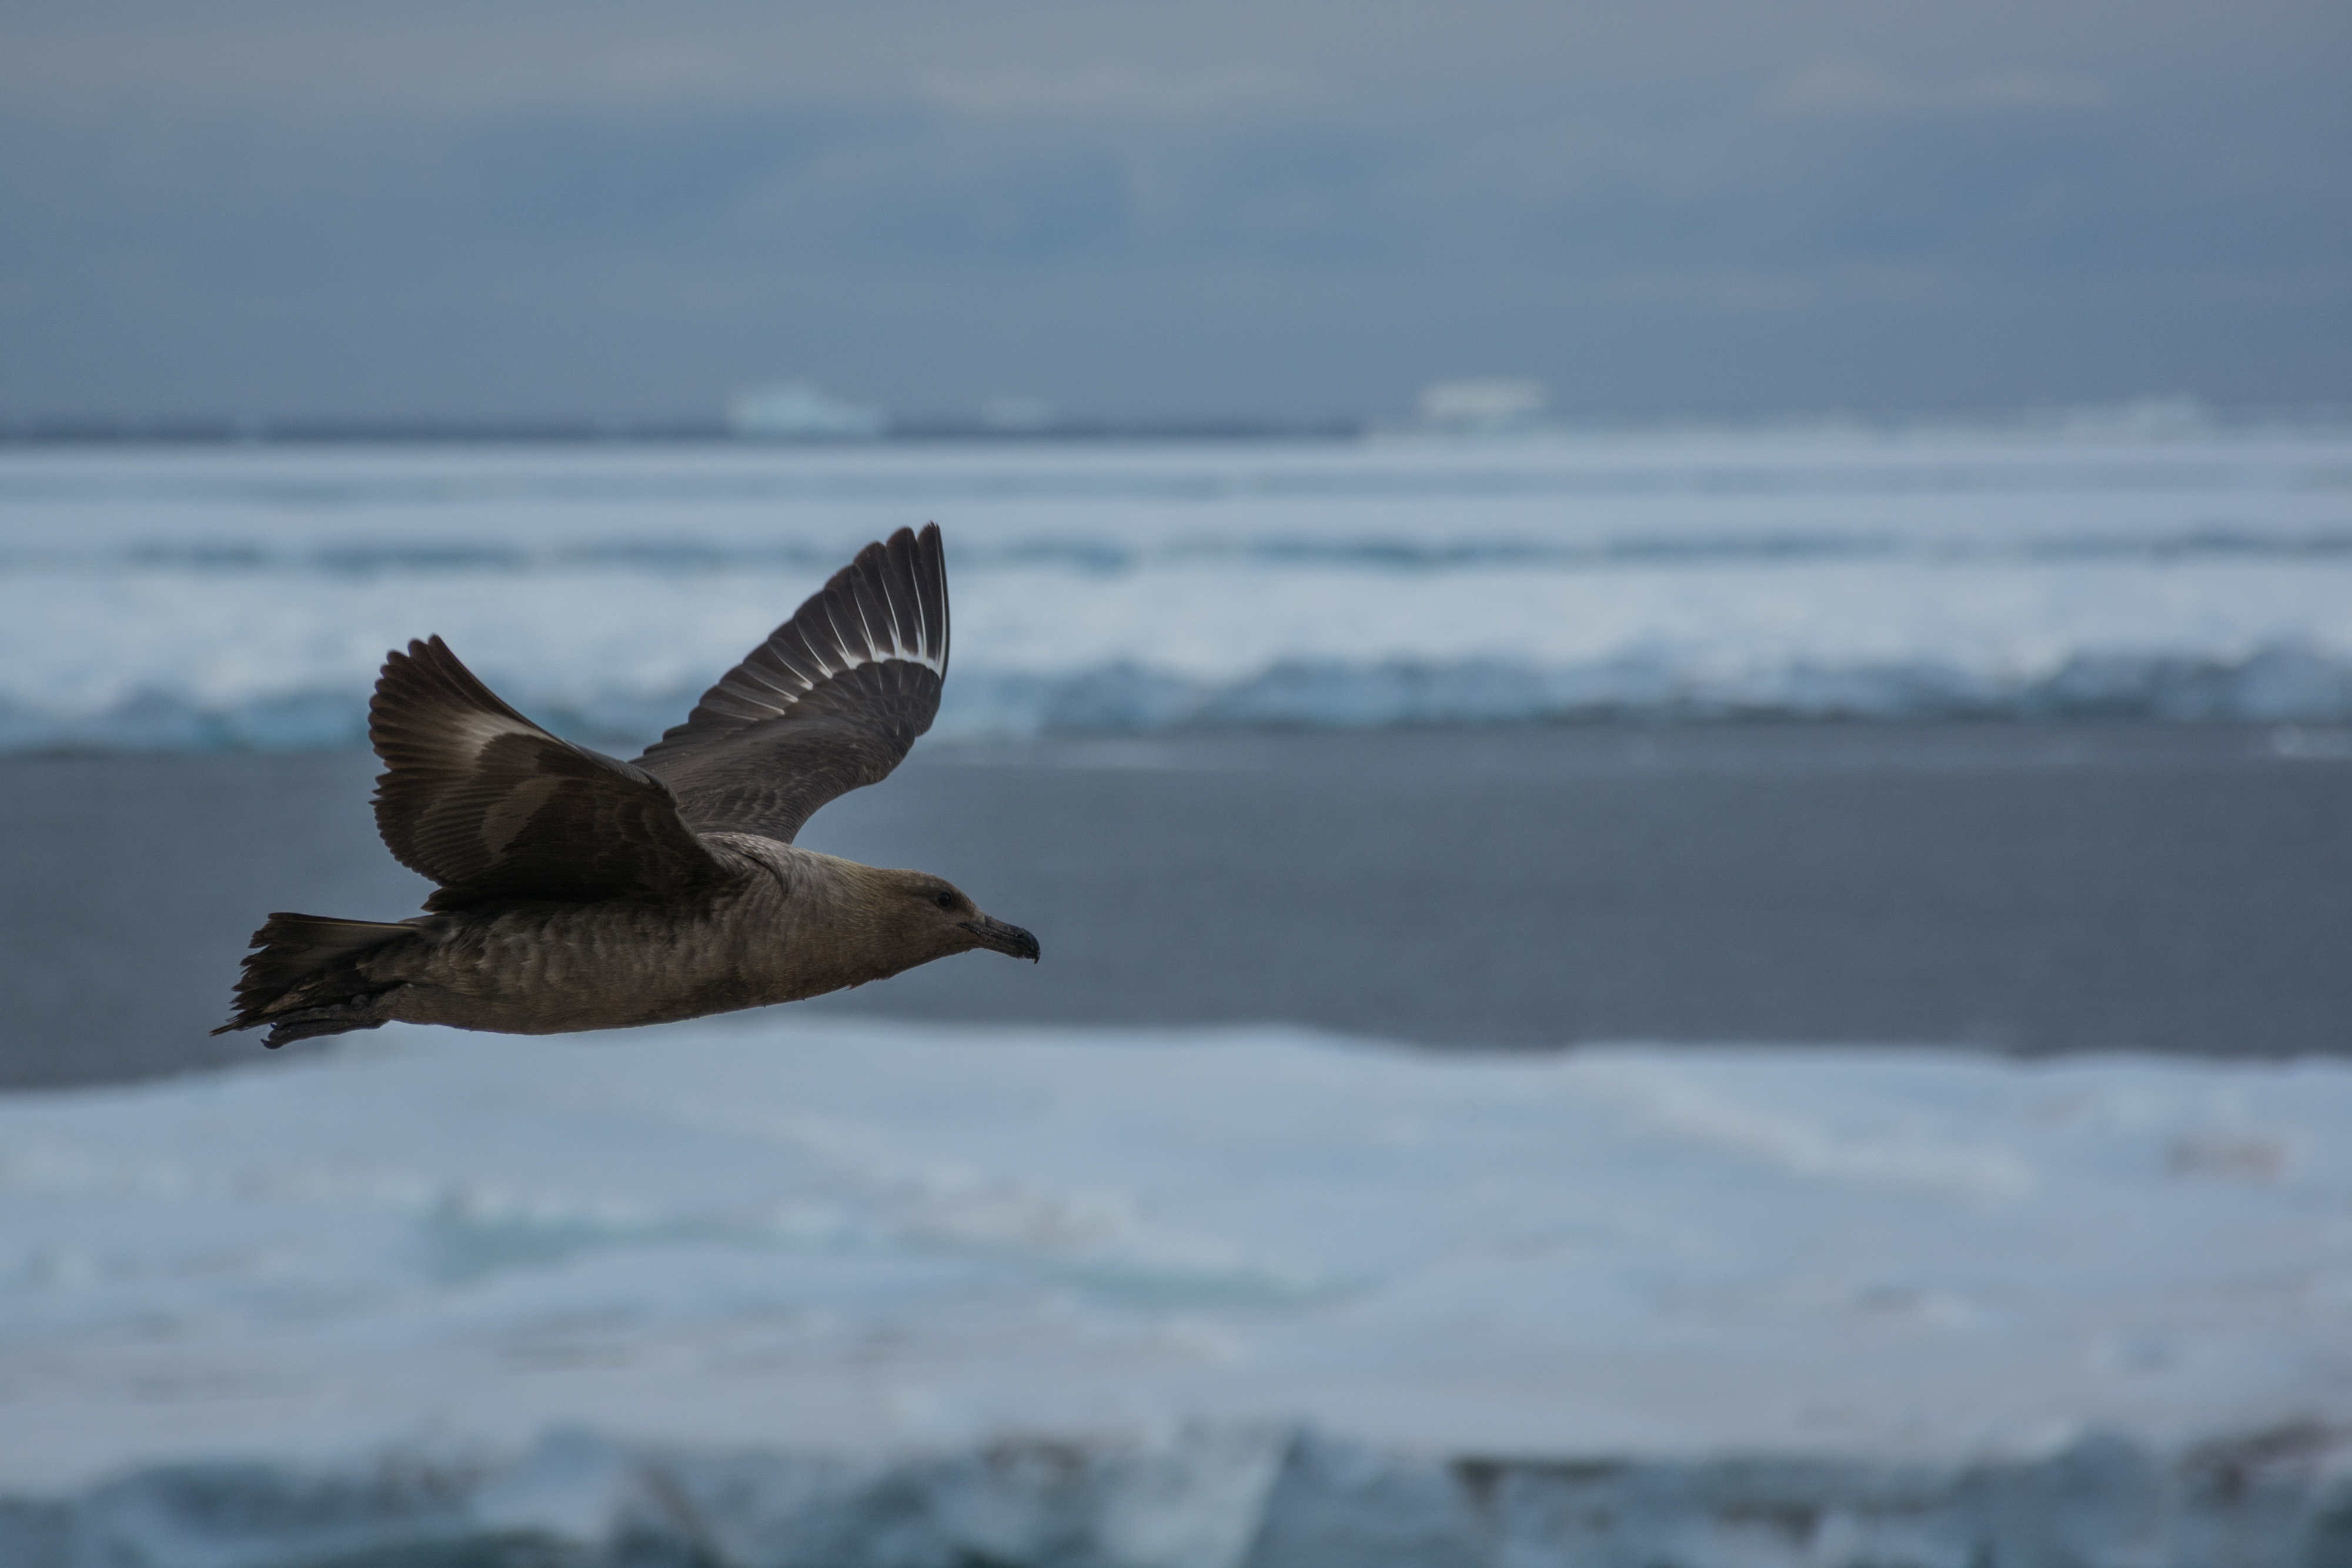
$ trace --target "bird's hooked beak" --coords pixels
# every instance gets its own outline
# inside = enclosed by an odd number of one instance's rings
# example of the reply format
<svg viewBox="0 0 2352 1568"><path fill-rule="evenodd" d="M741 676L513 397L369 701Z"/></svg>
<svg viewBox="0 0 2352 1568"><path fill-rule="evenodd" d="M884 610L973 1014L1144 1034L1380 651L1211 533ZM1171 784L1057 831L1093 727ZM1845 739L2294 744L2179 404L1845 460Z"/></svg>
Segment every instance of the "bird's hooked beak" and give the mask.
<svg viewBox="0 0 2352 1568"><path fill-rule="evenodd" d="M1026 959L1034 963L1040 960L1040 946L1034 936L1025 929L983 915L977 919L961 923L962 928L973 934L981 946L1013 957Z"/></svg>

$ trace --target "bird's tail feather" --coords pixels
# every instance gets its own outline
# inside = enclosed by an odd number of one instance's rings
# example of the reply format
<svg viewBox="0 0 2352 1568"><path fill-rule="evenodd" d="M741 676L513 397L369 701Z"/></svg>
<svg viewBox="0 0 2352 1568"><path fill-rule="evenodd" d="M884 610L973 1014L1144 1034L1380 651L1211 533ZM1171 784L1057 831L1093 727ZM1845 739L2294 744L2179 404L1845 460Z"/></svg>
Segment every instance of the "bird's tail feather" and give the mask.
<svg viewBox="0 0 2352 1568"><path fill-rule="evenodd" d="M282 912L271 914L252 939L235 993L236 1015L214 1034L272 1024L267 1043L274 1049L291 1040L377 1026L383 1020L371 1017L366 1005L378 988L359 975L353 961L365 953L416 933L409 925L359 921Z"/></svg>

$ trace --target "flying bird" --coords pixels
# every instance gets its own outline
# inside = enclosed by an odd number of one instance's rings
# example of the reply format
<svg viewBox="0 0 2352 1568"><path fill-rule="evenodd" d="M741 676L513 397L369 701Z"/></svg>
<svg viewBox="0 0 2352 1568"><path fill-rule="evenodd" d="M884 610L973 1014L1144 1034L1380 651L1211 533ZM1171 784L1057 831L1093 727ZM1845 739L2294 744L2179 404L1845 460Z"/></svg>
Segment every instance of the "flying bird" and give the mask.
<svg viewBox="0 0 2352 1568"><path fill-rule="evenodd" d="M396 860L436 883L422 915L391 924L278 912L255 935L235 993L236 1016L215 1033L268 1026L268 1046L404 1021L529 1035L641 1025L794 1000L876 980L949 955L982 948L1035 961L1040 948L1030 932L987 916L949 882L919 871L879 869L798 848L792 841L827 800L887 777L934 720L949 659L949 610L940 533L933 525L868 545L632 764L557 738L491 693L436 635L388 655L370 706L370 740L383 764L373 802L379 833Z"/></svg>

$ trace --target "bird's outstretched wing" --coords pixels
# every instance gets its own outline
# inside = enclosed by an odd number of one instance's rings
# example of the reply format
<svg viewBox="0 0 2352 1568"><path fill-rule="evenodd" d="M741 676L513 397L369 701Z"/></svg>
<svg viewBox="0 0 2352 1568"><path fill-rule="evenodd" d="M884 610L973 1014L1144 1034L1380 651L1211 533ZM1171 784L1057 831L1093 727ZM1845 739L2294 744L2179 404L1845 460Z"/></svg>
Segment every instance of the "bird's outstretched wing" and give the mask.
<svg viewBox="0 0 2352 1568"><path fill-rule="evenodd" d="M636 760L675 792L684 820L697 831L748 832L790 842L809 817L829 800L888 776L936 716L949 654L949 616L942 546L936 524L917 534L907 528L866 548L747 658L705 693L685 723L671 729Z"/></svg>
<svg viewBox="0 0 2352 1568"><path fill-rule="evenodd" d="M640 768L556 738L503 702L466 668L437 636L388 655L371 705L370 739L388 769L378 778L374 806L380 834L397 861L440 884L425 907L443 911L501 898L570 900L677 896L729 879L731 874L681 820L668 787Z"/></svg>

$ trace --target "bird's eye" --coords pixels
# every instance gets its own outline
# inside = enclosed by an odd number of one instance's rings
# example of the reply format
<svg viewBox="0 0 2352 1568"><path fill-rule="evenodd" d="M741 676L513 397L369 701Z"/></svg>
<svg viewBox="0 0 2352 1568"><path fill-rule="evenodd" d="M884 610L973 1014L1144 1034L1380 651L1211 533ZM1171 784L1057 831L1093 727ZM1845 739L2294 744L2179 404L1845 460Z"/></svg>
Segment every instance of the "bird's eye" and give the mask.
<svg viewBox="0 0 2352 1568"><path fill-rule="evenodd" d="M950 893L943 892L935 895L934 902L941 910L953 911L958 907L959 901L956 895Z"/></svg>

